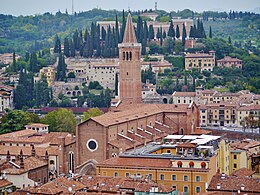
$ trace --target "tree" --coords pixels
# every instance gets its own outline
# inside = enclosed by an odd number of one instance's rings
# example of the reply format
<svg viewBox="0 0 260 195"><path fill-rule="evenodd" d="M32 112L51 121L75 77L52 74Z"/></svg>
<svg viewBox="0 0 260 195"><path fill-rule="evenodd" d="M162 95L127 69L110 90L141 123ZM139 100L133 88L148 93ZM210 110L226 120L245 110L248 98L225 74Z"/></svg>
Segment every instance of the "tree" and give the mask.
<svg viewBox="0 0 260 195"><path fill-rule="evenodd" d="M212 29L210 25L209 36L209 38L212 38Z"/></svg>
<svg viewBox="0 0 260 195"><path fill-rule="evenodd" d="M55 44L54 49L54 53L61 53L61 43L59 38L57 34L55 37Z"/></svg>
<svg viewBox="0 0 260 195"><path fill-rule="evenodd" d="M154 33L154 29L152 24L150 25L149 26L148 34L150 35L148 35L149 41L154 39L155 34Z"/></svg>
<svg viewBox="0 0 260 195"><path fill-rule="evenodd" d="M185 47L186 37L187 35L185 26L183 23L182 34L182 46Z"/></svg>
<svg viewBox="0 0 260 195"><path fill-rule="evenodd" d="M191 26L190 31L189 38L195 38L194 33L194 28L195 27Z"/></svg>
<svg viewBox="0 0 260 195"><path fill-rule="evenodd" d="M40 67L37 66L38 61L37 60L37 56L36 52L32 52L31 54L29 67L29 71L34 72L34 73L39 72L40 68Z"/></svg>
<svg viewBox="0 0 260 195"><path fill-rule="evenodd" d="M168 32L168 36L174 38L175 36L175 30L174 29L172 20L171 20Z"/></svg>
<svg viewBox="0 0 260 195"><path fill-rule="evenodd" d="M64 54L66 57L70 57L70 47L68 38L66 37L64 40Z"/></svg>
<svg viewBox="0 0 260 195"><path fill-rule="evenodd" d="M67 65L65 63L65 59L62 53L60 53L59 58L58 64L57 67L57 80L60 81L64 81L66 77L66 71Z"/></svg>
<svg viewBox="0 0 260 195"><path fill-rule="evenodd" d="M230 35L228 38L228 43L231 44L232 44L232 41Z"/></svg>
<svg viewBox="0 0 260 195"><path fill-rule="evenodd" d="M177 24L176 31L176 38L179 39L180 37L180 33L179 26Z"/></svg>
<svg viewBox="0 0 260 195"><path fill-rule="evenodd" d="M16 57L15 51L13 51L13 59L12 68L12 72L16 72L17 70Z"/></svg>
<svg viewBox="0 0 260 195"><path fill-rule="evenodd" d="M39 123L40 121L39 116L33 113L25 112L21 110L8 110L6 115L5 115L1 118L0 133L0 134L7 133L24 129L24 126L30 123Z"/></svg>
<svg viewBox="0 0 260 195"><path fill-rule="evenodd" d="M50 112L40 121L44 124L48 124L49 126L49 131L54 132L64 132L75 133L76 125L76 120L73 113L69 110L64 108L60 108L60 109Z"/></svg>
<svg viewBox="0 0 260 195"><path fill-rule="evenodd" d="M35 83L34 92L35 106L39 107L43 106L47 106L51 99L51 89L48 88L48 85L47 80L45 76L43 76L39 81Z"/></svg>
<svg viewBox="0 0 260 195"><path fill-rule="evenodd" d="M84 112L82 117L81 120L83 122L91 118L92 117L98 116L104 114L104 112L98 108L91 108L89 109L87 110L89 111Z"/></svg>

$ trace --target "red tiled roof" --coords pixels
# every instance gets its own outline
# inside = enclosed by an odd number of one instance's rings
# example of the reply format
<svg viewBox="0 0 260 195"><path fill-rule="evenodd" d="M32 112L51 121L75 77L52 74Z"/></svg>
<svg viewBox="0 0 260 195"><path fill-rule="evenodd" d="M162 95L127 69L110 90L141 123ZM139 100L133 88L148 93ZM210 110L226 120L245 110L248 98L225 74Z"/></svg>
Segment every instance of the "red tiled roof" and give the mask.
<svg viewBox="0 0 260 195"><path fill-rule="evenodd" d="M165 168L169 168L173 165L172 164L170 159L152 158L144 158L130 157L132 158L124 157L117 157L115 158L111 158L106 160L101 163L100 162L100 166L104 165L109 166L124 166L129 167L127 166L144 167L150 167Z"/></svg>
<svg viewBox="0 0 260 195"><path fill-rule="evenodd" d="M1 167L1 170L6 172L8 174L15 175L19 175L29 171L35 169L45 166L49 166L48 165L47 161L43 160L39 158L31 156L33 157L24 158L24 168L20 168L16 167L8 162ZM20 165L20 161L19 160L14 162L15 164Z"/></svg>
<svg viewBox="0 0 260 195"><path fill-rule="evenodd" d="M91 119L102 125L107 126L120 123L120 122L124 122L138 118L146 117L150 115L153 115L159 113L166 112L179 113L183 113L187 112L189 105L183 104L176 105L172 104L139 104L134 107L132 106L127 106L128 109L124 106L120 108L123 111L115 112L109 112L102 115L96 117L92 117Z"/></svg>
<svg viewBox="0 0 260 195"><path fill-rule="evenodd" d="M2 188L12 185L13 183L9 181L4 179L0 179L0 188Z"/></svg>
<svg viewBox="0 0 260 195"><path fill-rule="evenodd" d="M239 169L233 172L232 175L232 176L243 177L247 177L252 176L254 172L251 170L247 168L242 168L240 169Z"/></svg>
<svg viewBox="0 0 260 195"><path fill-rule="evenodd" d="M221 174L217 174L213 176L211 181L207 190L210 191L223 191L221 192L230 191L236 191L240 190L242 192L260 193L260 180L257 178L245 177L227 176L225 174L225 177L221 178ZM244 190L241 190L241 184L242 185L244 185ZM217 189L217 184L221 185L220 186L220 189Z"/></svg>

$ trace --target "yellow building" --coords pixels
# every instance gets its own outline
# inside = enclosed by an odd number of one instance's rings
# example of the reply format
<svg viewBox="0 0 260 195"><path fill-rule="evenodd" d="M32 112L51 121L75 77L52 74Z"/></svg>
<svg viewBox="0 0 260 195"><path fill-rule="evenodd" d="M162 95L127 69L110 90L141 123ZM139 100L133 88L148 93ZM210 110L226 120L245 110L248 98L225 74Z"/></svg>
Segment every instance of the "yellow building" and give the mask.
<svg viewBox="0 0 260 195"><path fill-rule="evenodd" d="M198 70L204 71L202 70L212 71L215 66L215 51L210 51L209 54L204 53L186 54L185 59L185 70L200 69Z"/></svg>
<svg viewBox="0 0 260 195"><path fill-rule="evenodd" d="M242 106L238 108L237 115L237 125L240 126L247 126L246 123L245 118L251 116L252 116L255 121L259 120L260 116L260 105L250 105L248 106Z"/></svg>
<svg viewBox="0 0 260 195"><path fill-rule="evenodd" d="M254 170L256 175L259 175L260 161L260 142L252 140L243 140L238 142L230 143L229 141L225 140L221 140L219 144L219 147L217 151L216 149L217 162L217 166L220 172L230 176L233 172L242 168L247 168L251 170Z"/></svg>
<svg viewBox="0 0 260 195"><path fill-rule="evenodd" d="M189 194L193 194L205 192L208 185L212 177L217 172L217 157L214 153L215 147L211 145L217 145L217 141L220 137L219 136L203 135L199 136L191 135L169 135L163 139L164 144L156 143L155 142L129 152L122 153L117 157L108 159L96 165L96 174L101 176L124 177L131 177L136 178L147 177L156 183L165 185L176 189L181 192Z"/></svg>
<svg viewBox="0 0 260 195"><path fill-rule="evenodd" d="M55 70L54 68L49 66L50 67L42 67L44 68L40 69L40 73L41 77L44 76L46 77L48 85L50 88L53 84L55 79Z"/></svg>

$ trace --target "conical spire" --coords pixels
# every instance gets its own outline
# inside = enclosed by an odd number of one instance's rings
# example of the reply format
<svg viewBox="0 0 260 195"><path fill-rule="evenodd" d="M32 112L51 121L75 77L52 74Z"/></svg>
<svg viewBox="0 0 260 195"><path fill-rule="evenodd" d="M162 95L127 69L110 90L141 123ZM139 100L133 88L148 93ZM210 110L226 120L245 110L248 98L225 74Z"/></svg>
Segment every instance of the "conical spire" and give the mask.
<svg viewBox="0 0 260 195"><path fill-rule="evenodd" d="M129 12L126 25L124 34L123 43L137 43L135 32L132 20L131 14Z"/></svg>

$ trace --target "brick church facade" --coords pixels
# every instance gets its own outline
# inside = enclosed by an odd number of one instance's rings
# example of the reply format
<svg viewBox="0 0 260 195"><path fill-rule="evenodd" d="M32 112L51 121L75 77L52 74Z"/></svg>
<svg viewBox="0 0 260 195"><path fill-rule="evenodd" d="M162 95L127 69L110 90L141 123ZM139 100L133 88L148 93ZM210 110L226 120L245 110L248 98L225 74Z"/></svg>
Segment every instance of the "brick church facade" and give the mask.
<svg viewBox="0 0 260 195"><path fill-rule="evenodd" d="M141 65L140 61L141 53L141 45L137 43L130 13L128 16L123 42L119 46L120 75L119 92L119 103L116 108L111 111L100 116L94 117L78 125L76 131L76 172L83 174L95 174L96 164L110 158L115 157L121 153L144 145L150 142L160 141L166 136L170 134L191 134L199 125L199 109L193 102L189 105L157 104L143 104L141 101Z"/></svg>

